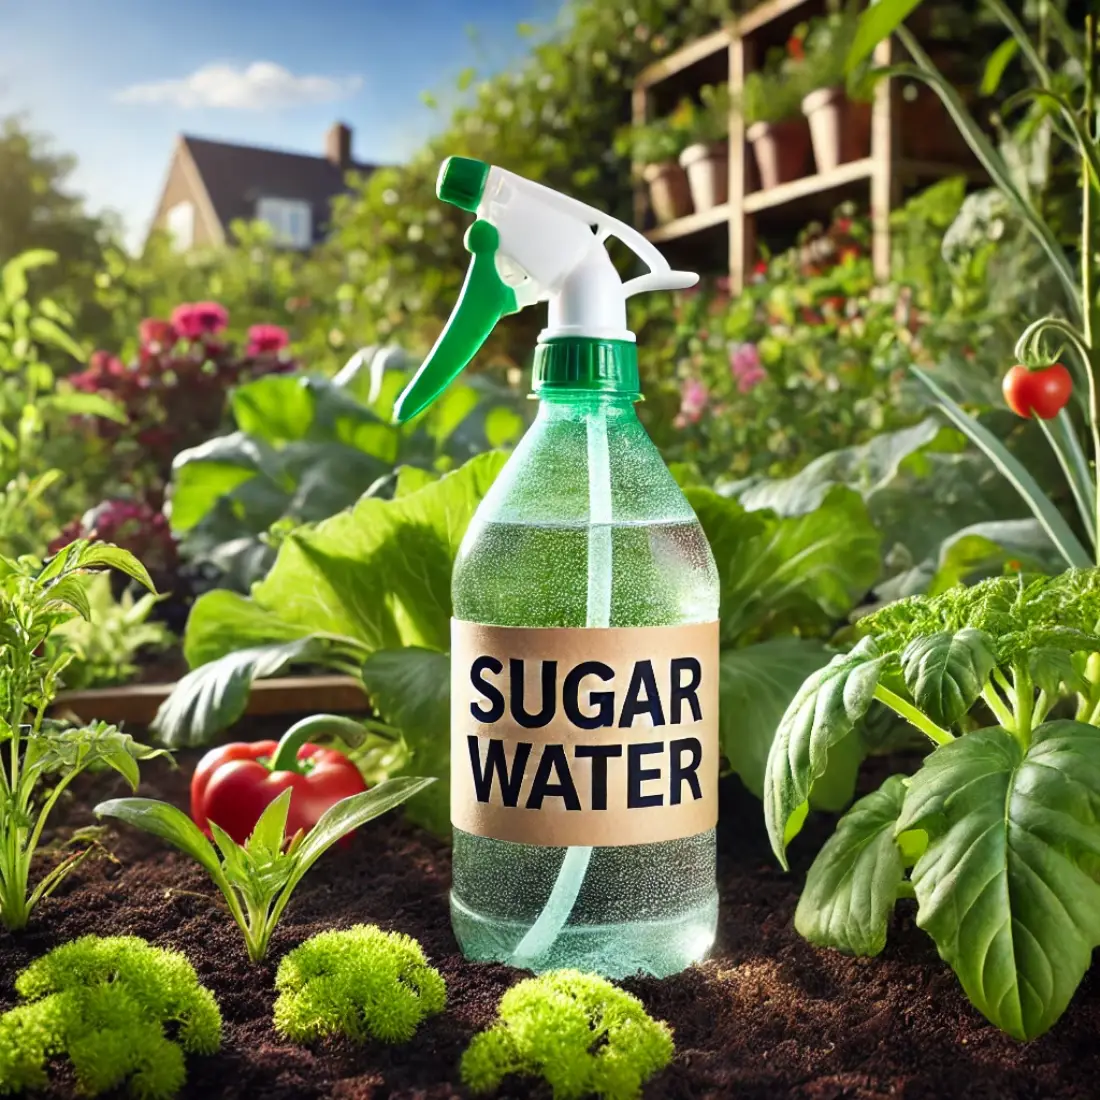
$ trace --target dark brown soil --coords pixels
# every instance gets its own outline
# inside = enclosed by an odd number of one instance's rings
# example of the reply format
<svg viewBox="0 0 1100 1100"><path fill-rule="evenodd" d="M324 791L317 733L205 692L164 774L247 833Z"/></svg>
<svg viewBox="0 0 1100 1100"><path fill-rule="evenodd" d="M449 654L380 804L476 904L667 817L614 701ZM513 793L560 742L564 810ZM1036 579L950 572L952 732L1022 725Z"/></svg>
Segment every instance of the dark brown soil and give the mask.
<svg viewBox="0 0 1100 1100"><path fill-rule="evenodd" d="M158 841L121 826L108 839L116 858L86 865L17 937L0 931L0 1008L13 1004L12 978L31 958L80 933L135 934L184 951L220 1001L226 1025L221 1053L189 1061L188 1098L433 1098L466 1095L457 1082L456 1063L472 1035L490 1023L501 993L523 975L508 968L466 964L457 952L448 923L449 852L447 846L391 814L360 831L349 848L330 852L300 887L275 937L270 961L250 966L238 932L198 866ZM973 1010L906 907L896 917L886 952L876 960L855 960L809 947L792 932L791 919L805 865L829 827L822 821L796 849L797 873L781 874L767 849L759 804L732 780L724 791L720 839L721 925L712 960L673 979L629 981L650 1012L675 1028L675 1063L649 1083L645 1095L652 1098L795 1097L807 1100L1086 1098L1100 1097L1100 981L1087 977L1069 1011L1051 1035L1024 1046L993 1029ZM306 1049L280 1040L271 1027L274 971L282 954L314 932L366 921L416 936L448 982L449 1008L425 1024L411 1043L395 1048L330 1040ZM177 773L157 764L147 765L141 793L184 803L190 760L184 758ZM95 800L123 792L121 781L101 775L87 781L67 809L69 825L86 824ZM500 1095L547 1097L544 1087L517 1080ZM72 1097L71 1082L62 1070L49 1097Z"/></svg>

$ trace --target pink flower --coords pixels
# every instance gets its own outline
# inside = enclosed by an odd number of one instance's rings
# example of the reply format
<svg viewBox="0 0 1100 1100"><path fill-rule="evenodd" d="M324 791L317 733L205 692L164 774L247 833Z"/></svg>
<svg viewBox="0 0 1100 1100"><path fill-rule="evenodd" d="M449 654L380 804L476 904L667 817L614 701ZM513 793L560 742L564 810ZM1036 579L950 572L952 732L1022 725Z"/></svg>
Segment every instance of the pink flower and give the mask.
<svg viewBox="0 0 1100 1100"><path fill-rule="evenodd" d="M248 331L248 343L246 351L246 355L253 356L265 353L277 353L289 345L289 336L285 329L277 325L271 324L259 324L251 327Z"/></svg>
<svg viewBox="0 0 1100 1100"><path fill-rule="evenodd" d="M767 376L762 364L757 346L751 342L732 345L730 349L730 368L733 378L737 381L739 392L743 394L749 392Z"/></svg>
<svg viewBox="0 0 1100 1100"><path fill-rule="evenodd" d="M222 331L228 326L228 313L224 307L214 302L197 303L180 305L172 313L171 324L182 338L193 341Z"/></svg>
<svg viewBox="0 0 1100 1100"><path fill-rule="evenodd" d="M682 424L698 422L707 404L709 394L706 386L700 381L692 379L684 383L681 393L681 406L678 420L682 418Z"/></svg>
<svg viewBox="0 0 1100 1100"><path fill-rule="evenodd" d="M177 332L172 323L159 319L147 318L139 324L139 337L142 347L154 350L167 350L175 344L178 338Z"/></svg>

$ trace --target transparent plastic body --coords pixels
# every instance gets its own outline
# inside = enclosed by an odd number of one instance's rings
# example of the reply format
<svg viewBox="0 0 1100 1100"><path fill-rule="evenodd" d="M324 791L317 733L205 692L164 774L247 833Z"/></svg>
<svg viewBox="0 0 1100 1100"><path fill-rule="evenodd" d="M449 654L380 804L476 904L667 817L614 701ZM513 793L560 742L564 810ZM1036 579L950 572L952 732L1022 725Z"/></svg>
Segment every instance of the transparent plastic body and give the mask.
<svg viewBox="0 0 1100 1100"><path fill-rule="evenodd" d="M543 392L538 416L476 514L460 549L453 578L454 613L457 619L502 626L569 627L592 625L589 597L592 546L609 544L610 580L609 626L662 626L712 621L718 618L719 588L713 557L698 520L635 415L632 396L583 391ZM452 922L464 954L473 960L509 962L539 971L570 966L618 978L639 972L665 977L703 958L713 941L717 919L714 831L666 843L571 850L592 855L582 861L584 880L556 937L535 957L516 952L559 884L567 849L496 841L454 830ZM594 423L605 442L610 476L611 523L591 525L589 461Z"/></svg>

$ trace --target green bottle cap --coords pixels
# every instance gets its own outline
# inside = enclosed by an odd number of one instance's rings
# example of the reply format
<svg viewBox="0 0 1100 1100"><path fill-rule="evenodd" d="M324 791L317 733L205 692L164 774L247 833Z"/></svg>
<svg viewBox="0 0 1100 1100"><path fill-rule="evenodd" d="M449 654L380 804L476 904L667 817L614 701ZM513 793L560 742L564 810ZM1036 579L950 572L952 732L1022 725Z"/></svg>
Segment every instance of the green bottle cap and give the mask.
<svg viewBox="0 0 1100 1100"><path fill-rule="evenodd" d="M640 389L636 343L619 340L604 340L587 337L557 337L541 342L536 346L533 367L533 390L537 394L547 390L570 390L603 392L640 397Z"/></svg>
<svg viewBox="0 0 1100 1100"><path fill-rule="evenodd" d="M487 163L475 159L456 156L446 158L441 167L437 182L437 194L440 199L470 213L475 213L481 200L490 167Z"/></svg>

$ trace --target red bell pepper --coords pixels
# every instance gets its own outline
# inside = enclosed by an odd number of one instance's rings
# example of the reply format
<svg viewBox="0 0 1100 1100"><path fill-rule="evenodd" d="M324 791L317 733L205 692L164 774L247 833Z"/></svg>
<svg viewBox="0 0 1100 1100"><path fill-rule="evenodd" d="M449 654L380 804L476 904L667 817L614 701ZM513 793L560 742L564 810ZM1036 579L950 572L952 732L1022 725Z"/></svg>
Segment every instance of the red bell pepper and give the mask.
<svg viewBox="0 0 1100 1100"><path fill-rule="evenodd" d="M240 845L246 841L267 805L288 787L292 792L285 834L290 839L300 830L308 831L333 804L368 789L356 765L343 752L322 748L306 740L311 734L347 731L353 727L361 733L361 727L347 719L326 715L318 715L294 724L277 743L273 740L231 743L211 750L201 759L193 775L191 785L191 815L196 824L210 836L209 821L213 821Z"/></svg>

